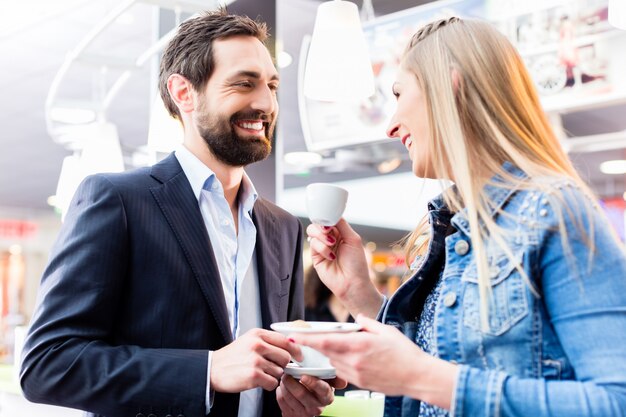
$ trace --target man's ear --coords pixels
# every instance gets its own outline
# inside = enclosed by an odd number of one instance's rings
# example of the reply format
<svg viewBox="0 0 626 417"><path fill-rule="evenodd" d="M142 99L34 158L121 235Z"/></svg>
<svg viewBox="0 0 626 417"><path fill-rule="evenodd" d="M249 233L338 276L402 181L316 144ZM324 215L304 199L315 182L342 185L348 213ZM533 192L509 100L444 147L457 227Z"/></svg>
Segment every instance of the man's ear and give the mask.
<svg viewBox="0 0 626 417"><path fill-rule="evenodd" d="M190 82L186 78L179 74L171 74L167 81L167 86L170 96L179 109L180 113L189 113L195 109L193 90Z"/></svg>

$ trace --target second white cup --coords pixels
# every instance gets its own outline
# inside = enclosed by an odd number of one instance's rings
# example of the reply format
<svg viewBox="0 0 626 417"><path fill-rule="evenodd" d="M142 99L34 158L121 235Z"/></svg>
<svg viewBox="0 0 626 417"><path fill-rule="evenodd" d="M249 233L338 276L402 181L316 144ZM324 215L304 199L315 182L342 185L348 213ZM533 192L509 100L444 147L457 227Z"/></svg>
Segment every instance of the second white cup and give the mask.
<svg viewBox="0 0 626 417"><path fill-rule="evenodd" d="M324 183L313 183L306 186L306 199L307 211L311 222L323 226L335 226L342 216L347 204L348 191L341 187L332 184Z"/></svg>

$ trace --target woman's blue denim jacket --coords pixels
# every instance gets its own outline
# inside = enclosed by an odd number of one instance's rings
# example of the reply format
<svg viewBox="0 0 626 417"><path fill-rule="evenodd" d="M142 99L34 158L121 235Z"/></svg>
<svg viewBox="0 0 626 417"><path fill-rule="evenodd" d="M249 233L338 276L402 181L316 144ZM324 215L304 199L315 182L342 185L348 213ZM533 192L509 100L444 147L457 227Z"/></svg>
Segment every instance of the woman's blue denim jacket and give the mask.
<svg viewBox="0 0 626 417"><path fill-rule="evenodd" d="M546 193L535 190L514 190L487 185L487 193L495 204L492 214L497 224L515 233L504 235L516 258L513 263L495 243L486 240L491 276L492 302L489 307L489 330L482 330L480 321L477 273L465 211L451 215L440 196L428 204L432 237L427 254L412 277L404 283L381 310L381 320L402 330L413 339L419 310L414 301L429 279L438 277L444 262L442 291L435 310L434 344L440 357L460 366L450 415L458 416L568 416L626 416L626 258L623 246L616 241L602 213L592 210L594 257L589 263L589 238L585 240L576 224L581 221L582 230L590 230L589 216L568 215L584 206L586 196L569 180L552 178L553 192ZM408 398L391 397L386 400L385 416L418 416L419 402ZM560 200L567 232L565 247L559 227L558 205ZM514 266L518 261L534 287L535 293ZM504 168L518 177L525 177L524 173L506 163ZM498 209L513 216L497 214Z"/></svg>

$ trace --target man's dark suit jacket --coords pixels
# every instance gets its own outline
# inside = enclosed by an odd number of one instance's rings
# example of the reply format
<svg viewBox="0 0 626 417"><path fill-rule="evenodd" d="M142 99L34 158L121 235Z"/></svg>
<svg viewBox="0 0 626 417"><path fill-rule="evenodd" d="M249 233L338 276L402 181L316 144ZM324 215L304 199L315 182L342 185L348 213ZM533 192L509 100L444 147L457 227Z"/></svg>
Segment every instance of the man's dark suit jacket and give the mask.
<svg viewBox="0 0 626 417"><path fill-rule="evenodd" d="M38 296L38 303L24 347L20 379L24 394L28 400L86 410L93 414L114 417L144 415L197 417L205 415L208 351L222 348L233 340L218 269L196 197L174 154L154 166L120 174L95 175L85 180L75 195L43 276ZM303 318L302 253L302 226L296 218L259 197L253 209L253 218L257 231L256 251L263 327L269 328L270 323ZM237 415L239 395L216 393L210 416L225 417ZM264 416L280 416L274 392L264 392Z"/></svg>

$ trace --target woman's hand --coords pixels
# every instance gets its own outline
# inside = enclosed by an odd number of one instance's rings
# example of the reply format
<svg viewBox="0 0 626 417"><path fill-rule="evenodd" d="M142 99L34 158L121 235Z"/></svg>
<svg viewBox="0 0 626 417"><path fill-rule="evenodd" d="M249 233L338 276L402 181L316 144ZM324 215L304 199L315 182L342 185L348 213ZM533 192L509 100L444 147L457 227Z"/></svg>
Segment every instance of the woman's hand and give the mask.
<svg viewBox="0 0 626 417"><path fill-rule="evenodd" d="M338 376L362 388L385 393L391 396L406 395L449 410L457 372L457 366L426 354L413 342L395 328L359 315L357 322L363 326L363 331L357 333L313 334L298 333L290 336L296 343L312 347L329 357L332 365L336 370Z"/></svg>
<svg viewBox="0 0 626 417"><path fill-rule="evenodd" d="M352 229L346 221L342 218L335 227L324 227L314 224L308 225L307 232L310 239L311 254L313 265L322 281L342 302L353 316L363 314L369 317L376 317L382 303L382 297L375 288L369 277L369 270L364 250L360 236Z"/></svg>

